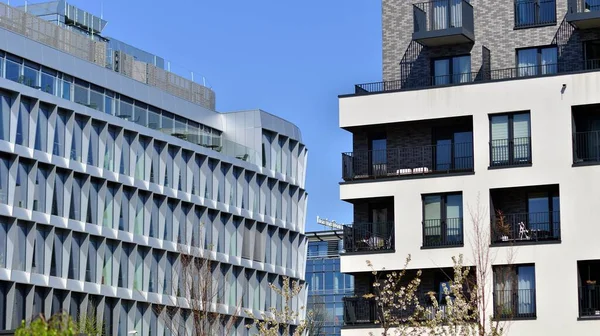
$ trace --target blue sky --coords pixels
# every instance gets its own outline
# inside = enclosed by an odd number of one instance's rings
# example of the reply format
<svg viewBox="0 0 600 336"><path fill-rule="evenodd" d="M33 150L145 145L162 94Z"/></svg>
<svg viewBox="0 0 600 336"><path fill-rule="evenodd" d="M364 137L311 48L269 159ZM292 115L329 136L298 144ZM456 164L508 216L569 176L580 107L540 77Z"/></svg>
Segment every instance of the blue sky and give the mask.
<svg viewBox="0 0 600 336"><path fill-rule="evenodd" d="M104 33L169 60L183 68L189 69L204 76L217 95L217 110L226 111L259 108L284 118L299 126L309 151L307 183L306 188L309 194L307 230L321 228L315 224L317 215L343 222L352 222L351 206L339 200L339 183L341 176L341 152L351 151L351 135L338 127L338 94L351 93L354 84L381 80L381 2L376 0L313 0L297 1L275 0L186 0L164 1L132 0L103 0L67 0L72 4L99 16L102 7L104 19L108 21ZM22 5L25 0L10 0L11 5Z"/></svg>

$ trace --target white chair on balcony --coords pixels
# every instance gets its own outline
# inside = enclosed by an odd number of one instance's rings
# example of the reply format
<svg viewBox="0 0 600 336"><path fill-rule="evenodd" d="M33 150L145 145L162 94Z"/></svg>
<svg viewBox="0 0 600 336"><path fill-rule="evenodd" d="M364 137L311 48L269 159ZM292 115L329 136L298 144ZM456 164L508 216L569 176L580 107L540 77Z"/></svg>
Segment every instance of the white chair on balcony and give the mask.
<svg viewBox="0 0 600 336"><path fill-rule="evenodd" d="M519 239L523 239L528 240L530 239L529 232L529 230L527 230L524 223L520 221L519 226Z"/></svg>

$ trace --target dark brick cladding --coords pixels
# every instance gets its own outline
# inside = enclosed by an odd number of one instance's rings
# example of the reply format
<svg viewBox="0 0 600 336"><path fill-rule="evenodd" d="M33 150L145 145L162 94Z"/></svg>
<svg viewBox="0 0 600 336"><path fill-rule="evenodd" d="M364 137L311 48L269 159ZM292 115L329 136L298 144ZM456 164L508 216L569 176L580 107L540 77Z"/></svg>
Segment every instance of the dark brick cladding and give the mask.
<svg viewBox="0 0 600 336"><path fill-rule="evenodd" d="M400 61L413 61L408 78L422 78L430 75L431 58L471 53L472 72L477 72L489 62L492 69L515 68L515 49L520 48L556 44L559 48L559 62L581 62L583 53L582 41L600 38L600 30L575 30L564 19L567 9L567 0L556 0L557 23L551 26L523 29L514 29L514 0L470 0L474 8L475 36L475 43L448 47L422 48L412 41L413 23L413 4L423 1L407 0L382 0L383 68L383 81L400 80L401 67ZM490 58L482 56L484 48L490 49Z"/></svg>
<svg viewBox="0 0 600 336"><path fill-rule="evenodd" d="M506 214L520 214L527 213L528 197L530 193L539 192L553 192L558 193L558 186L555 185L551 186L543 186L529 187L511 188L492 190L491 193L491 198L492 206L491 208L494 212L500 210Z"/></svg>

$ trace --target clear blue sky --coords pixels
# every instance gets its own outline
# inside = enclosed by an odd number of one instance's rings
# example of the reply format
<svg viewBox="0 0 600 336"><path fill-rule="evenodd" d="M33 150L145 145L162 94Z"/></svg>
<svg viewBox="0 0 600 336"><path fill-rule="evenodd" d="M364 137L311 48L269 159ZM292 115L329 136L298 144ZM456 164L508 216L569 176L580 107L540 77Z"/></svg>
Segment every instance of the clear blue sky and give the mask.
<svg viewBox="0 0 600 336"><path fill-rule="evenodd" d="M351 135L338 127L338 94L351 93L354 84L381 80L381 2L377 0L312 0L298 1L276 0L177 0L169 1L127 0L103 0L103 16L108 22L104 33L162 57L205 76L217 95L217 110L226 111L259 108L284 118L299 126L309 151L307 181L306 188L309 194L307 230L321 228L315 224L317 215L346 223L352 221L352 206L339 200L339 182L341 178L341 152L351 151ZM101 0L66 0L71 4L98 15L101 11ZM25 0L10 0L11 5L22 5ZM30 0L29 4L43 1Z"/></svg>

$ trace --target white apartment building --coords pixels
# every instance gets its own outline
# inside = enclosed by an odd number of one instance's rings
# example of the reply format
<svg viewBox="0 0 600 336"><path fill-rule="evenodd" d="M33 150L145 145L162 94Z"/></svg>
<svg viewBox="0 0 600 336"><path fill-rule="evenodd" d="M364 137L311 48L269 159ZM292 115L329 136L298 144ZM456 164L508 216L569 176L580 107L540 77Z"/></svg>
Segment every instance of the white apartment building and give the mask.
<svg viewBox="0 0 600 336"><path fill-rule="evenodd" d="M339 96L340 127L353 134L352 153L343 153L343 181L340 186L340 198L354 205L354 224L345 231L345 252L341 258L341 271L355 276L355 296L346 299L342 336L378 334L373 303L360 295L370 291L373 279L365 260L370 260L376 268L401 269L408 254L413 255L409 269L423 269L423 291L438 291L448 279L444 272L453 265L451 257L463 254L467 265L473 265L473 214L482 216L489 231L492 260L488 296L494 299L485 315L509 320L509 335L598 335L600 328L600 256L600 226L594 211L600 206L600 88L600 1L450 0L426 2L383 0L383 82L356 85L356 93ZM517 280L501 292L498 288L500 270L505 272L508 262ZM498 226L501 212L507 227Z"/></svg>

